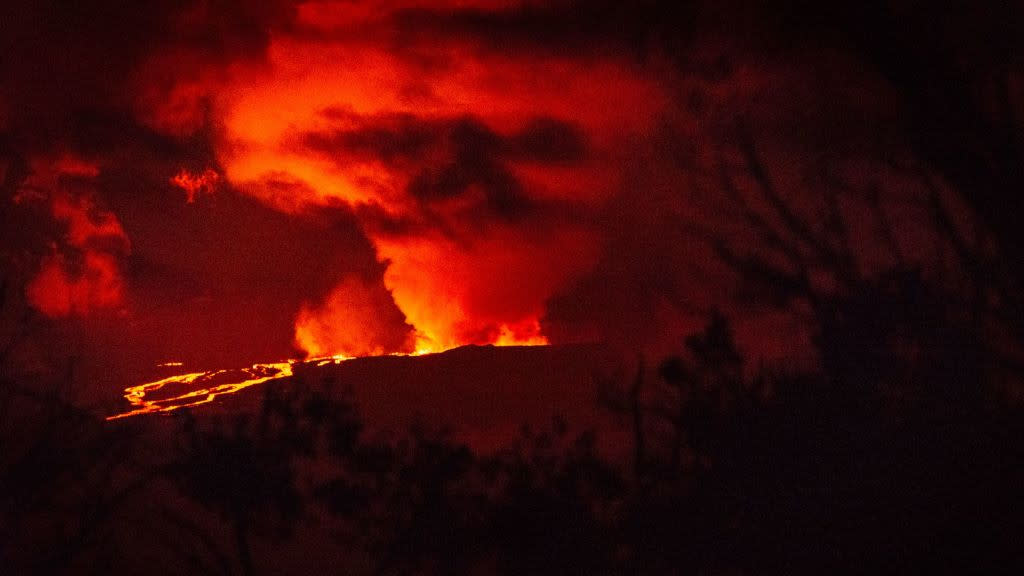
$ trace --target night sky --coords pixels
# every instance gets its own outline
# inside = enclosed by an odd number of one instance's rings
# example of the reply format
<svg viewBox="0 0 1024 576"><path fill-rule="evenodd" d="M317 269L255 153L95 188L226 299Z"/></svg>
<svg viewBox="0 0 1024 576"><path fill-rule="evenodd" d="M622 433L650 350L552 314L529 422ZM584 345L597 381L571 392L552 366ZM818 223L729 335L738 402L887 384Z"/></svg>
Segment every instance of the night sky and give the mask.
<svg viewBox="0 0 1024 576"><path fill-rule="evenodd" d="M441 350L464 344L597 340L618 333L616 316L622 308L662 316L644 335L657 341L682 313L672 301L687 276L677 261L655 262L677 238L662 226L687 203L676 192L642 193L638 188L651 171L665 172L663 142L679 106L675 67L660 47L665 30L646 31L648 14L623 12L623 23L569 4L548 7L488 2L444 6L397 2L369 6L347 2L284 3L262 10L239 3L172 3L126 8L117 2L77 8L28 3L14 7L6 25L3 104L6 253L18 276L12 291L79 343L81 356L195 363L230 363L330 354L360 355ZM648 231L619 230L625 217Z"/></svg>
<svg viewBox="0 0 1024 576"><path fill-rule="evenodd" d="M33 574L107 564L131 573L169 543L195 551L176 530L226 535L228 552L194 560L214 572L253 574L261 558L293 572L323 540L343 548L352 573L471 573L443 559L485 532L494 538L475 561L505 568L480 573L671 573L690 562L707 574L842 573L863 550L881 550L864 571L913 573L924 561L978 568L1016 554L1007 544L1024 529L1008 499L1023 482L1024 247L1024 10L1010 2L538 0L156 0L152 2L8 0L0 14L0 559ZM294 488L316 517L343 524L368 514L362 549L326 533L292 538L258 528L260 514ZM154 535L137 560L119 553L137 534ZM154 505L180 523L147 532ZM320 463L345 481L306 478ZM294 560L260 548L294 543ZM677 546L675 527L685 520L689 548ZM535 527L550 524L569 534L565 542ZM167 572L190 572L185 554ZM212 394L192 388L237 385Z"/></svg>
<svg viewBox="0 0 1024 576"><path fill-rule="evenodd" d="M318 355L440 351L464 344L613 341L663 354L716 308L728 307L746 321L771 311L736 308L735 279L717 260L708 232L746 250L761 243L723 198L725 179L746 195L750 184L739 143L750 140L763 167L817 232L829 233L806 189L830 177L847 186L906 188L884 174L883 162L908 152L900 136L903 108L882 71L849 46L853 32L838 29L844 22L798 22L764 5L734 18L727 3L696 4L670 12L654 1L625 7L611 3L462 1L361 3L162 2L135 7L107 1L76 8L36 2L14 4L5 18L2 102L5 250L12 297L52 321L37 348L65 340L86 364L136 368L170 360L208 367ZM924 232L894 225L909 258L936 260ZM761 339L752 346L774 354L799 349L802 329L784 320L771 324L791 341L781 346ZM863 266L870 267L878 232L855 225L851 235L866 246ZM854 224L868 219L845 207Z"/></svg>

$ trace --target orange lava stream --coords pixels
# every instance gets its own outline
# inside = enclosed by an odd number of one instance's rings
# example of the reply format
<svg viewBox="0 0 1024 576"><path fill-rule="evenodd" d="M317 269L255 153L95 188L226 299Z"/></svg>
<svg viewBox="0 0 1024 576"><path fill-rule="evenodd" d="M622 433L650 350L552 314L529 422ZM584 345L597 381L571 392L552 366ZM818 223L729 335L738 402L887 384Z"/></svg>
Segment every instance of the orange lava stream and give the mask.
<svg viewBox="0 0 1024 576"><path fill-rule="evenodd" d="M294 364L314 364L319 367L331 364L338 364L355 357L341 355L309 358L301 361L292 359L284 362L254 364L250 368L216 370L175 375L155 381L129 387L124 390L124 397L134 409L125 412L106 417L107 421L146 414L171 412L176 409L210 403L220 396L230 394L268 381L286 378L294 374L293 368ZM167 386L176 384L190 386L204 386L178 395L156 399L147 399L146 396ZM219 376L239 372L249 377L239 381L203 387ZM394 353L389 355L400 356L414 356L433 353L433 350L420 350L411 354ZM181 362L158 363L159 367L182 366ZM517 345L535 345L516 342Z"/></svg>
<svg viewBox="0 0 1024 576"><path fill-rule="evenodd" d="M289 377L293 374L292 367L293 361L277 363L255 364L249 368L237 370L218 370L177 375L125 389L124 398L135 408L129 411L107 417L108 421L147 413L168 412L179 408L209 403L219 396L234 393L245 388L272 380ZM173 397L157 399L146 399L146 395L161 389L170 384L203 385L218 376L238 371L250 377L241 381L199 388Z"/></svg>
<svg viewBox="0 0 1024 576"><path fill-rule="evenodd" d="M210 403L220 396L230 394L268 381L286 378L294 375L293 366L297 364L314 364L319 367L331 364L337 364L356 357L342 354L327 356L311 357L304 360L291 359L281 362L255 364L248 368L215 370L174 375L158 380L129 387L124 390L124 397L134 409L107 417L107 421L145 414L170 412L176 409ZM541 346L549 344L546 338L538 334L525 337L515 334L504 326L493 346ZM442 352L452 347L434 347L430 339L421 337L415 351L408 354L399 352L388 354L394 356L417 356ZM169 385L202 386L183 393L165 398L147 399L147 395L162 389ZM248 377L240 381L209 385L218 378L233 373L240 373ZM156 365L160 367L182 367L182 362L166 362Z"/></svg>

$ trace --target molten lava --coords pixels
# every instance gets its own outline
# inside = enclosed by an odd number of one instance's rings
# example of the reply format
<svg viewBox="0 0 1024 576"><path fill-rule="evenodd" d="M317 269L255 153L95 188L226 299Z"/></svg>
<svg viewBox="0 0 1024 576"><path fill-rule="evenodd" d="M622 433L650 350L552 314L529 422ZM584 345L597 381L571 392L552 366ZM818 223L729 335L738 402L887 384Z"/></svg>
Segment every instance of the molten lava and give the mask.
<svg viewBox="0 0 1024 576"><path fill-rule="evenodd" d="M292 361L280 363L256 364L249 368L237 370L218 370L183 374L169 377L152 382L130 387L125 390L125 398L134 409L108 417L108 421L143 414L171 411L180 408L213 402L218 396L234 393L246 388L272 380L292 376ZM146 399L148 395L173 385L197 386L197 388L171 396L157 399ZM215 380L230 377L233 381L235 372L245 377L241 380L217 384Z"/></svg>
<svg viewBox="0 0 1024 576"><path fill-rule="evenodd" d="M182 408L211 403L219 397L235 393L250 387L270 381L291 377L294 373L293 367L297 364L314 365L318 367L344 362L353 358L342 355L309 358L304 361L292 360L273 363L259 363L243 369L224 369L180 374L154 381L129 387L124 390L124 397L132 407L130 410L106 417L108 421L146 414L166 413ZM546 341L539 339L530 344L514 339L497 345L543 345ZM160 367L181 367L182 362L167 362L156 365ZM188 389L166 394L166 390L182 386ZM164 391L166 395L156 398L152 395ZM416 351L413 355L423 355L429 351Z"/></svg>

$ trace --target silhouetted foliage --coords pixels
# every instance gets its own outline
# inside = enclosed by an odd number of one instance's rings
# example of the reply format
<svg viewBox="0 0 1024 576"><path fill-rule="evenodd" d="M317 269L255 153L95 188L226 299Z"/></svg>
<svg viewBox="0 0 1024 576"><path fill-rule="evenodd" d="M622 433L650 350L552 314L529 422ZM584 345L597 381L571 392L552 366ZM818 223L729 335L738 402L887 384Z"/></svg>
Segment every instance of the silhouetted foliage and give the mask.
<svg viewBox="0 0 1024 576"><path fill-rule="evenodd" d="M7 357L33 317L17 315L0 352L0 568L5 573L262 573L267 558L288 545L338 562L330 569L353 574L658 574L1008 573L1023 565L1024 407L1021 394L1024 371L1024 252L1020 92L1021 16L1018 7L930 6L921 14L884 1L837 8L826 3L786 2L750 12L787 41L766 32L761 41L774 56L840 44L859 65L875 68L910 113L900 128L907 148L882 146L857 159L880 173L857 181L840 176L832 149L808 160L808 190L785 190L744 112L709 145L712 168L701 174L714 209L732 228L710 221L680 222L733 275L731 315L783 310L802 320L813 363L765 362L741 352L725 313L710 313L706 327L681 341L678 354L649 366L641 357L630 374L606 385L607 407L621 413L633 436L632 461L610 461L597 451L596 432L571 433L560 419L495 453L476 453L443 428L373 429L343 388L298 377L266 384L258 409L225 415L205 408L110 424L77 403L70 386L72 366L45 375L14 370ZM481 181L502 193L487 200L508 217L530 208L499 160L509 154L556 163L575 163L590 144L570 125L545 119L504 143L485 126L459 124L452 135L477 172L444 171L431 182L416 180L421 201L436 201ZM726 57L688 63L682 49L693 33L628 21L637 52L672 46L671 65L712 82L732 69ZM911 254L890 213L897 191L906 188L936 257ZM4 171L9 193L26 176L26 161L20 158ZM585 29L610 30L597 14ZM421 135L397 145L416 153ZM658 1L645 8L656 15L664 10Z"/></svg>
<svg viewBox="0 0 1024 576"><path fill-rule="evenodd" d="M38 404L50 418L29 417L37 426L16 439L5 425L4 437L21 450L3 453L4 562L27 571L124 571L137 564L113 551L123 541L141 548L160 573L262 573L267 546L309 546L310 532L344 552L348 571L369 574L676 574L760 574L951 571L993 573L1020 562L1015 536L1024 528L1016 491L1024 480L1024 413L1003 388L986 378L970 325L910 273L886 277L828 302L830 313L815 341L823 361L819 370L746 366L724 315L713 315L704 331L687 337L679 354L620 383L630 400L617 407L637 418L638 466L606 461L597 450L593 433L570 434L561 418L542 431L524 429L518 441L497 453L477 454L442 430L420 425L403 432L368 429L345 390L298 379L268 383L256 414L204 415L198 411L154 421L167 429L174 450L144 457L154 448L166 450L166 440L147 447L130 425L107 427L50 396ZM10 407L12 387L5 387L4 407ZM133 533L139 526L148 526L149 536Z"/></svg>
<svg viewBox="0 0 1024 576"><path fill-rule="evenodd" d="M98 417L79 405L69 387L75 366L73 359L53 375L45 372L27 373L16 370L10 357L31 327L32 314L19 314L0 351L0 565L12 573L81 573L87 568L98 571L118 552L103 536L122 518L126 507L152 480L154 473L139 465L132 454L136 436L129 430L109 430ZM0 282L0 313L7 318L12 312L6 282Z"/></svg>

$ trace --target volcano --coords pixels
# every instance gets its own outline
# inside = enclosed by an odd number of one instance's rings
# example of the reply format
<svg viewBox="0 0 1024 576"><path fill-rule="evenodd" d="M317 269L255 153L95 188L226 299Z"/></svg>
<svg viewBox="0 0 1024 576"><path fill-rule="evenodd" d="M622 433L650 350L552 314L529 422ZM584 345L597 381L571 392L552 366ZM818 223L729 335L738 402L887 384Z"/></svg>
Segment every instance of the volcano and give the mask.
<svg viewBox="0 0 1024 576"><path fill-rule="evenodd" d="M135 409L112 415L108 419L165 417L186 410L201 418L254 413L260 407L266 387L320 391L349 396L369 427L380 431L405 430L413 426L447 430L458 441L484 453L508 445L525 430L543 430L555 424L579 431L592 430L604 432L606 450L622 445L620 421L601 399L602 384L610 382L622 365L607 346L593 344L548 346L464 346L441 353L413 356L382 356L355 358L327 358L255 365L246 369L188 373L128 388L125 395Z"/></svg>
<svg viewBox="0 0 1024 576"><path fill-rule="evenodd" d="M1024 92L1024 2L845 2L526 0L164 0L158 2L6 0L0 30L0 569L3 574L276 574L431 575L999 573L1022 563L1024 428Z"/></svg>

